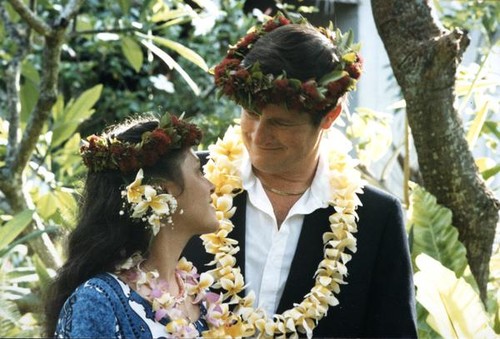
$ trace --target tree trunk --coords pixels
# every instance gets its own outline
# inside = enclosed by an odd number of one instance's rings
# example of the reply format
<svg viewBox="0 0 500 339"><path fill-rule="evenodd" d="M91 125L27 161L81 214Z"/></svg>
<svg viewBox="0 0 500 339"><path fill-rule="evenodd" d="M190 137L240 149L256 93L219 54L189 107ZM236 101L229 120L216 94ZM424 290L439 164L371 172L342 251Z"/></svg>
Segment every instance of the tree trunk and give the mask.
<svg viewBox="0 0 500 339"><path fill-rule="evenodd" d="M9 110L9 139L6 160L6 164L0 172L0 189L4 194L12 213L17 213L27 208L34 209L28 193L23 191L24 183L23 173L31 157L44 126L49 119L52 107L56 101L61 49L65 39L66 29L71 19L75 16L84 0L69 0L58 18L49 26L20 0L9 0L10 5L14 8L24 21L20 23L7 22L7 16L4 10L1 11L2 16L11 35L19 44L19 50L28 51L30 30L31 28L44 38L45 42L42 55L42 66L39 98L29 118L20 143L18 139L20 107L20 67L23 56L22 52L9 66L8 78ZM60 264L60 259L54 246L47 234L43 234L40 238L31 241L30 245L48 267L57 268ZM44 230L44 225L36 213L33 221L26 231L28 233L37 230ZM22 35L23 29L16 29L15 25L21 25L26 23L27 31Z"/></svg>
<svg viewBox="0 0 500 339"><path fill-rule="evenodd" d="M465 138L462 122L456 111L454 87L457 67L469 42L468 36L459 30L447 31L432 17L429 1L415 0L372 0L372 9L377 28L389 56L392 68L406 100L408 121L410 125L425 188L437 198L438 202L451 210L453 214L453 224L458 228L461 240L467 249L468 262L479 287L482 301L486 301L486 288L489 272L489 264L496 227L498 220L499 203L487 188L479 173Z"/></svg>

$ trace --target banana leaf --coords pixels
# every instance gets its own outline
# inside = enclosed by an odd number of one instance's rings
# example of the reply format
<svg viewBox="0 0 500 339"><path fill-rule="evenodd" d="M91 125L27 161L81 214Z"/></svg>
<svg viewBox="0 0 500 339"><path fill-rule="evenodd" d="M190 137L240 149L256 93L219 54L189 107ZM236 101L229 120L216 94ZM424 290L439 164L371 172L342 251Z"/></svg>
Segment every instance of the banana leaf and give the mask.
<svg viewBox="0 0 500 339"><path fill-rule="evenodd" d="M478 295L472 287L462 278L457 278L454 272L445 267L440 262L423 253L416 257L416 264L419 270L415 275L414 279L417 290L416 300L430 313L426 320L430 327L440 335L445 338L492 338L496 337L495 333L490 325L488 315L484 309Z"/></svg>
<svg viewBox="0 0 500 339"><path fill-rule="evenodd" d="M442 263L446 267L455 272L459 276L461 277L467 265L466 252L465 246L458 239L458 230L452 224L452 214L450 210L437 204L435 197L429 193L423 188L417 185L413 185L412 193L410 199L410 207L408 215L408 220L412 237L411 252L413 262L415 265L415 258L421 253L425 253Z"/></svg>

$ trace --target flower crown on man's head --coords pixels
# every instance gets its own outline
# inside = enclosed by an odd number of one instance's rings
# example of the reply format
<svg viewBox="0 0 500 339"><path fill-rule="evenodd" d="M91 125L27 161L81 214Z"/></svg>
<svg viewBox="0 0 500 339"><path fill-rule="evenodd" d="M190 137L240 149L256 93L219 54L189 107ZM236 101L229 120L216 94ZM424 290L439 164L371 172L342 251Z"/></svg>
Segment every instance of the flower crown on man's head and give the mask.
<svg viewBox="0 0 500 339"><path fill-rule="evenodd" d="M296 22L292 22L280 13L262 24L255 27L235 45L230 48L225 58L214 68L215 83L219 90L219 96L224 95L244 107L259 112L266 104L285 104L290 108L311 113L322 112L332 109L336 106L339 98L349 91L355 88L357 80L360 76L362 67L362 59L358 53L359 45L352 45L352 32L342 34L338 29L334 32L330 29L312 26L303 18ZM338 58L336 68L318 80L310 79L304 82L298 79L288 78L285 72L277 76L263 73L258 62L248 67L243 66L243 60L258 39L277 28L291 24L306 25L315 29L335 45L337 54L333 56Z"/></svg>
<svg viewBox="0 0 500 339"><path fill-rule="evenodd" d="M107 170L118 170L124 174L130 174L136 172L141 168L154 166L160 158L172 150L190 146L195 146L200 143L202 135L201 130L195 125L187 122L173 115L167 113L160 118L160 126L152 131L144 132L139 143L133 143L119 140L112 134L108 136L105 132L102 136L93 135L89 136L80 149L80 153L84 163L88 168L90 172L97 172Z"/></svg>

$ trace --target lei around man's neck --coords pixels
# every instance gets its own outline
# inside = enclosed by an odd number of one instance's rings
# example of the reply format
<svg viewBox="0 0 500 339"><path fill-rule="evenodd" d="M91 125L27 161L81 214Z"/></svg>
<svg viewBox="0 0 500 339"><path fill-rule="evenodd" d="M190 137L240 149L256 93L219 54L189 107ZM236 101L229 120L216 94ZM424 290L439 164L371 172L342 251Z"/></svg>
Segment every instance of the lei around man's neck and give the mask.
<svg viewBox="0 0 500 339"><path fill-rule="evenodd" d="M312 113L328 111L336 107L339 98L349 91L355 89L357 81L361 74L362 66L362 59L358 53L359 45L352 45L352 31L343 34L337 29L334 33L331 28L315 27L311 25L304 18L294 23L279 13L262 24L256 26L234 46L230 47L226 56L214 69L215 83L219 90L219 96L226 96L245 108L258 112L267 104L285 104L289 108ZM285 72L277 76L263 73L258 62L248 67L243 66L243 61L246 56L260 38L278 28L290 24L306 25L315 29L329 40L337 49L337 63L333 71L324 75L321 79L310 79L303 82L298 79L288 78Z"/></svg>
<svg viewBox="0 0 500 339"><path fill-rule="evenodd" d="M133 173L144 167L150 167L155 165L159 159L174 149L180 149L184 147L195 146L200 143L202 135L201 130L195 125L182 120L175 116L167 113L160 118L158 127L151 131L146 132L142 134L140 142L136 143L118 140L113 134L93 135L89 136L80 149L80 153L84 163L88 168L90 172L98 172L106 170L117 170L124 174L128 174Z"/></svg>

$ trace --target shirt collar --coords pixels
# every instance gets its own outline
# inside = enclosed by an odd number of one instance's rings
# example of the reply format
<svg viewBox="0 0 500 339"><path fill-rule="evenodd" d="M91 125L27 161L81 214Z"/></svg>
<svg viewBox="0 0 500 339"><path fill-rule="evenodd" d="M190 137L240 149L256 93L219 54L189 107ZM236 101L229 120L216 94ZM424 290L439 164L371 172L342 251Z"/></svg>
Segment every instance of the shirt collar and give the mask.
<svg viewBox="0 0 500 339"><path fill-rule="evenodd" d="M319 208L326 208L330 199L330 190L324 187L330 187L329 176L329 166L324 152L320 152L318 164L315 175L310 187L293 207L290 213L299 214L308 214ZM273 210L259 180L252 171L252 167L248 153L244 152L240 168L243 188L248 192L248 195L252 203L263 210Z"/></svg>

